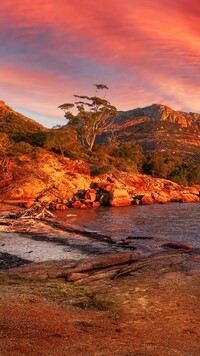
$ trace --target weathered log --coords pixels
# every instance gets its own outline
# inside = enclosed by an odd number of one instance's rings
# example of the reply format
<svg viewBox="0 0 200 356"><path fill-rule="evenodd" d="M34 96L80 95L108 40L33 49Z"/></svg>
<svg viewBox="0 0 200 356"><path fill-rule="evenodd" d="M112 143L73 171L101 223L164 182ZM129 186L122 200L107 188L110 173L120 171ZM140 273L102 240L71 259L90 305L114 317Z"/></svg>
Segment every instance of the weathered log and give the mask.
<svg viewBox="0 0 200 356"><path fill-rule="evenodd" d="M114 278L114 279L124 275L126 274L130 274L140 269L148 267L153 265L157 265L162 262L167 261L169 261L169 263L174 260L181 259L179 260L184 260L185 258L183 255L179 254L178 254L174 252L174 254L169 254L158 256L152 256L147 258L142 261L137 262L133 264L133 263L129 265L124 267L118 272Z"/></svg>
<svg viewBox="0 0 200 356"><path fill-rule="evenodd" d="M102 280L111 279L115 277L118 272L119 272L121 268L117 267L119 268L117 268L113 270L96 273L89 276L89 277L77 280L74 284L77 285L84 285L98 280Z"/></svg>
<svg viewBox="0 0 200 356"><path fill-rule="evenodd" d="M124 264L128 262L138 261L139 257L140 259L140 254L136 253L125 252L121 253L110 254L98 257L92 260L79 265L68 272L66 276L73 272L74 273L88 271L96 269L99 269L111 266Z"/></svg>
<svg viewBox="0 0 200 356"><path fill-rule="evenodd" d="M75 282L79 280L82 280L90 276L89 275L88 273L72 273L74 272L68 274L66 280L67 278L67 281Z"/></svg>

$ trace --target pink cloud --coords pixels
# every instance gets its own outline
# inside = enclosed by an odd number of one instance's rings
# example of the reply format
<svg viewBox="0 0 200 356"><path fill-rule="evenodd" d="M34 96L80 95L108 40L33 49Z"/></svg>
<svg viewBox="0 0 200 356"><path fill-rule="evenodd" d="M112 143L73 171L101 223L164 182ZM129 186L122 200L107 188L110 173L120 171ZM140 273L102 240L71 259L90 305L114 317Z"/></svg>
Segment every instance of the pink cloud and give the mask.
<svg viewBox="0 0 200 356"><path fill-rule="evenodd" d="M148 105L159 100L165 104L186 107L200 111L199 95L200 91L200 25L199 21L200 9L198 0L185 1L181 0L142 0L138 1L134 0L103 0L99 3L89 0L82 1L78 0L69 1L61 0L36 0L32 2L28 0L8 1L2 0L0 6L0 22L4 23L0 37L7 40L10 47L25 48L30 51L28 61L25 52L17 53L12 65L11 75L6 72L8 77L7 84L13 86L11 76L14 77L15 86L32 88L31 95L39 101L46 101L53 96L54 91L56 98L62 97L71 98L71 94L88 90L92 80L100 80L106 78L109 83L116 85L112 92L112 98L120 108L130 109L136 106ZM46 107L41 104L40 110L45 113ZM57 83L59 83L59 96L57 92Z"/></svg>

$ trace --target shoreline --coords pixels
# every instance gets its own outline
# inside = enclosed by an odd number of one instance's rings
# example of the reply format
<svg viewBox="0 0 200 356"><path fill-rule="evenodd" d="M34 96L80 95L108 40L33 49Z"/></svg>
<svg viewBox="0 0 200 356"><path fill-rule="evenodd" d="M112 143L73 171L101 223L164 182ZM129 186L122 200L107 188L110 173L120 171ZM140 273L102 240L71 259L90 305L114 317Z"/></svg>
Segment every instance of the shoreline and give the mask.
<svg viewBox="0 0 200 356"><path fill-rule="evenodd" d="M49 354L53 355L74 356L94 355L123 356L131 354L149 356L198 356L200 346L199 307L200 297L199 293L200 279L200 249L169 247L159 253L146 256L139 256L137 249L118 244L114 241L99 240L97 235L93 238L91 233L82 231L55 223L51 224L45 221L30 219L21 220L15 219L6 219L1 216L0 221L6 223L0 226L0 235L17 244L19 237L28 242L52 244L54 249L58 247L67 248L71 251L71 258L35 262L15 260L0 272L0 321L2 326L0 334L0 352L5 356L12 356L15 349L19 356L27 354L45 356ZM78 247L83 259L76 259L74 254ZM9 259L14 256L3 256ZM11 209L13 215L15 209Z"/></svg>

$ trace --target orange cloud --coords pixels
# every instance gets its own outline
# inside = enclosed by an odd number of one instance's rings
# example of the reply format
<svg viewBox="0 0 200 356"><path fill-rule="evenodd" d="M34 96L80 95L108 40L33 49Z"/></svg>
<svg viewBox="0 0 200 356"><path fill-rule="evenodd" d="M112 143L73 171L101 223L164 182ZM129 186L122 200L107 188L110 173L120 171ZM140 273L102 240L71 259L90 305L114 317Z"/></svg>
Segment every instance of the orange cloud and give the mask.
<svg viewBox="0 0 200 356"><path fill-rule="evenodd" d="M147 105L159 101L165 104L180 106L179 108L200 111L200 104L199 100L200 88L200 25L199 21L200 9L198 0L185 1L181 0L138 0L102 0L98 4L92 0L81 1L77 0L70 1L60 0L36 0L32 2L28 0L8 1L2 0L0 4L0 23L1 27L0 42L1 48L5 48L4 53L4 58L0 58L0 65L5 67L5 57L9 57L9 64L12 69L9 77L8 72L4 72L0 85L15 87L28 88L32 97L39 102L46 102L45 107L42 103L39 111L46 112L51 116L52 107L48 110L47 100L55 95L56 99L60 97L71 98L71 94L87 91L94 82L106 82L113 87L111 98L119 108L130 109L136 106ZM11 79L5 84L5 74ZM11 82L14 77L15 85Z"/></svg>

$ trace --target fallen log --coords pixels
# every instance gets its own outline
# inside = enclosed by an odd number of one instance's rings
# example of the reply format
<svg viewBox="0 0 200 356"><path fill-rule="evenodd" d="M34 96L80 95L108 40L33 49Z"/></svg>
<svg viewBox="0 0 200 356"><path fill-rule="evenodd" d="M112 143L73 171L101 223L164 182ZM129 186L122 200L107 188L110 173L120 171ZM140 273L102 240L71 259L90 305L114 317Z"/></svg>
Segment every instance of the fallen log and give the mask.
<svg viewBox="0 0 200 356"><path fill-rule="evenodd" d="M66 274L66 277L68 277L70 273L75 273L89 271L97 269L100 269L116 265L121 265L129 262L138 261L140 257L140 254L138 253L122 252L124 253L119 253L109 254L95 258L88 262L83 263L72 269Z"/></svg>
<svg viewBox="0 0 200 356"><path fill-rule="evenodd" d="M132 264L131 264L128 266L123 267L116 275L114 278L114 279L124 275L126 274L130 274L140 269L148 267L153 265L157 265L162 262L169 261L169 263L170 265L173 260L181 260L179 261L185 260L185 255L175 253L173 254L168 254L160 256L152 256L147 258L142 261Z"/></svg>
<svg viewBox="0 0 200 356"><path fill-rule="evenodd" d="M73 283L76 285L83 285L100 280L113 279L117 273L118 273L121 268L116 268L115 270L105 271L107 272L102 272L102 271L91 275L87 277L82 279L79 279Z"/></svg>

